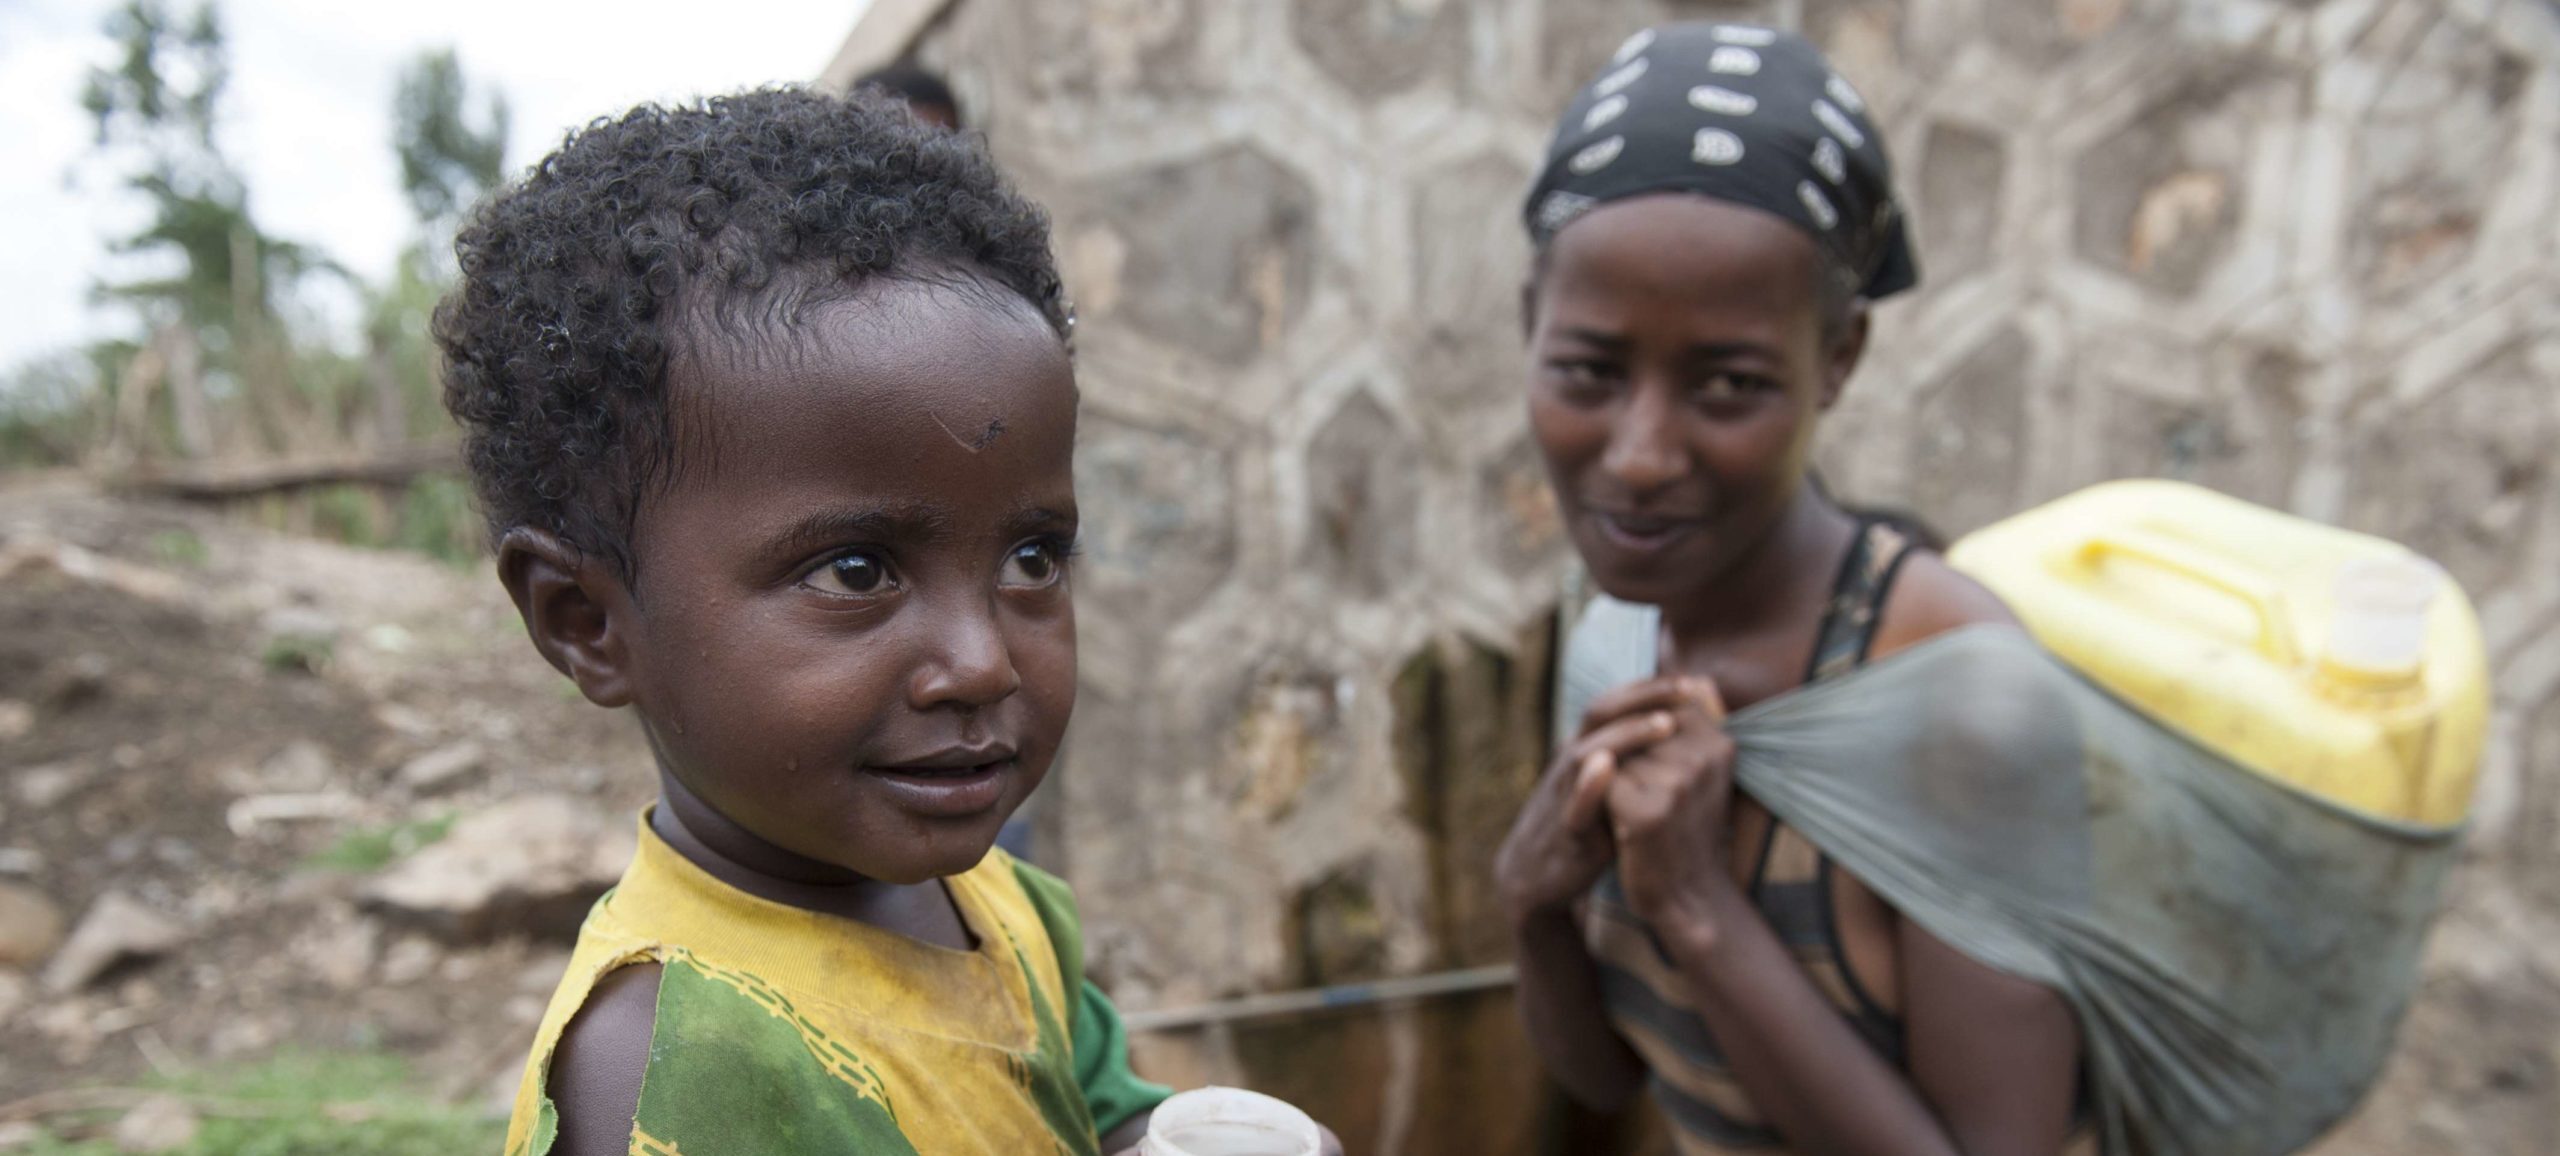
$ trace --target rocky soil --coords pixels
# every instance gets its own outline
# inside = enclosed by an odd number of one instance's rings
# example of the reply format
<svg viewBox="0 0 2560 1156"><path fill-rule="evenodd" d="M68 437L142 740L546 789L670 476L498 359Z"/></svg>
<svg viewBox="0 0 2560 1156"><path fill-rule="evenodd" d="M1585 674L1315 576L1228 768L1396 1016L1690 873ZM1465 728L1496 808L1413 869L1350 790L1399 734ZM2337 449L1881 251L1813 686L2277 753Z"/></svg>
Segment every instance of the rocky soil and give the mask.
<svg viewBox="0 0 2560 1156"><path fill-rule="evenodd" d="M628 858L632 815L651 790L646 752L629 720L588 705L526 649L512 611L489 578L416 556L355 550L252 531L196 511L107 499L74 487L0 492L0 1098L259 1058L283 1048L385 1050L413 1057L447 1098L499 1097L511 1084L580 915Z"/></svg>

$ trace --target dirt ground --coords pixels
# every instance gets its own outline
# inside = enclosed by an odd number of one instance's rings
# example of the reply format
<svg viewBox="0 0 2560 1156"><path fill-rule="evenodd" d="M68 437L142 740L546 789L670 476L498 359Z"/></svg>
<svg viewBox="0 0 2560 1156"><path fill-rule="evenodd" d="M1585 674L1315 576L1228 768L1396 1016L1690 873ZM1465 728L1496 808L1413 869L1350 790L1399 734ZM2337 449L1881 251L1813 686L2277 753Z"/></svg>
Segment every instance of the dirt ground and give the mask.
<svg viewBox="0 0 2560 1156"><path fill-rule="evenodd" d="M610 817L628 816L650 794L647 754L629 720L587 705L524 646L514 615L488 577L411 555L365 551L268 534L196 509L109 498L70 482L0 489L0 885L33 889L74 923L106 894L119 891L182 929L174 949L120 965L66 995L45 992L34 968L0 968L0 1098L261 1057L283 1047L385 1050L410 1057L447 1098L496 1106L512 1087L530 1031L567 955L559 937L452 943L360 907L364 870L315 866L380 833L429 826L524 794L560 792ZM2458 876L2399 1055L2365 1112L2318 1150L2324 1156L2419 1152L2550 1153L2560 1132L2560 881L2526 877L2498 862L2473 862ZM400 767L460 745L484 752L472 770L431 786L405 782Z"/></svg>
<svg viewBox="0 0 2560 1156"><path fill-rule="evenodd" d="M455 1098L511 1086L532 1026L567 955L565 942L447 943L358 911L362 871L307 866L353 838L470 813L506 796L561 791L627 816L650 794L647 753L628 720L586 704L526 649L511 609L489 578L412 555L363 551L247 530L199 511L106 499L72 486L0 493L0 716L16 713L25 725L0 728L0 843L4 881L33 885L73 923L108 891L121 892L184 927L185 941L161 958L124 963L68 997L48 995L24 974L0 979L0 1097L265 1055L279 1047L385 1049L411 1056ZM487 752L484 767L431 794L401 784L394 771L416 756L463 742Z"/></svg>

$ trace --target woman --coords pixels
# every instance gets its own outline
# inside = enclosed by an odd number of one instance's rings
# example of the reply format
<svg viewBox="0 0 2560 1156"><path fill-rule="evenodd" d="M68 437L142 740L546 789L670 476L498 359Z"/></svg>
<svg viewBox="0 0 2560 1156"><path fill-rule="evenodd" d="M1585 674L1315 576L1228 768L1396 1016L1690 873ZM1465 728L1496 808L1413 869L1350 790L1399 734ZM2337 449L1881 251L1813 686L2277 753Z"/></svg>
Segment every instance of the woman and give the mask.
<svg viewBox="0 0 2560 1156"><path fill-rule="evenodd" d="M1516 936L1524 1017L1548 1069L1577 1100L1612 1111L1648 1083L1687 1152L1771 1151L2053 1156L2072 1132L2080 1036L2057 993L1978 964L1914 925L1731 784L1732 744L1719 728L1722 715L1962 626L2012 621L1997 600L1879 519L1864 519L1827 499L1807 474L1817 421L1838 399L1866 347L1868 303L1916 282L1881 142L1856 95L1802 39L1754 27L1684 23L1639 33L1569 109L1526 209L1537 257L1524 299L1532 362L1529 415L1575 546L1602 592L1661 608L1660 674L1599 698L1517 822L1498 858L1498 881Z"/></svg>

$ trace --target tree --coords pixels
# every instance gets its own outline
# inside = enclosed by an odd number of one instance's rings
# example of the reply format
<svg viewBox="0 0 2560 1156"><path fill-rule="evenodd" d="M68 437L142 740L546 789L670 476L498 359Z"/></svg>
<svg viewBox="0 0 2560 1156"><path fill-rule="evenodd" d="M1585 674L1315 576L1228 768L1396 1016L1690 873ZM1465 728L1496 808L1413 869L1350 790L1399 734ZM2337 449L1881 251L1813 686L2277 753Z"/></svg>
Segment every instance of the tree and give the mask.
<svg viewBox="0 0 2560 1156"><path fill-rule="evenodd" d="M473 97L453 49L422 53L402 73L394 98L394 150L399 162L403 192L417 220L419 235L401 257L390 281L370 292L367 369L374 397L374 436L385 444L407 441L413 411L434 412L434 353L426 337L427 319L453 272L450 238L464 211L501 183L510 119L504 96L492 92L482 102L477 125L468 113Z"/></svg>
<svg viewBox="0 0 2560 1156"><path fill-rule="evenodd" d="M110 441L125 453L140 452L147 438L132 422L146 418L154 382L165 382L172 404L174 433L181 454L199 457L211 451L214 435L203 379L214 374L240 381L270 449L290 443L300 415L289 391L290 353L276 314L277 297L314 272L344 272L311 248L269 235L251 217L246 186L219 147L216 128L230 70L218 13L209 1L182 19L159 0L131 0L108 15L103 28L120 50L115 66L91 70L81 100L95 123L97 150L130 166L123 182L151 205L150 219L140 230L113 243L115 253L157 258L171 274L102 284L100 295L134 306L148 335L141 352L120 376L121 388L142 393L120 398L116 410L134 420L119 423Z"/></svg>
<svg viewBox="0 0 2560 1156"><path fill-rule="evenodd" d="M423 53L404 71L395 97L396 151L400 164L403 191L419 221L432 231L455 220L480 196L500 182L510 122L509 107L501 94L487 97L480 127L474 127L466 113L468 89L453 49Z"/></svg>

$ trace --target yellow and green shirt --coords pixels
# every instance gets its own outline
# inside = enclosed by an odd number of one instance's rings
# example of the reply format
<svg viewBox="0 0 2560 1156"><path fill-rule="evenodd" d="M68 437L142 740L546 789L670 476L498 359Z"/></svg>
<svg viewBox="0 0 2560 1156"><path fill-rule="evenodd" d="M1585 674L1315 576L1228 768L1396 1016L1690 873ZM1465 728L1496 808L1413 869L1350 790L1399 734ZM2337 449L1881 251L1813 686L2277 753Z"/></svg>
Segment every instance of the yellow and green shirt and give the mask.
<svg viewBox="0 0 2560 1156"><path fill-rule="evenodd" d="M557 1135L557 1115L544 1083L558 1038L601 979L617 967L651 961L661 966L654 1032L628 1151L635 1156L703 1156L848 1151L866 1153L1096 1153L1099 1136L1162 1100L1170 1090L1137 1079L1127 1067L1125 1037L1115 1008L1082 976L1082 931L1066 884L995 849L979 866L945 881L978 946L973 951L939 947L869 925L759 899L720 881L682 857L653 833L643 817L638 855L619 883L589 914L568 968L541 1025L518 1092L505 1151L511 1156L543 1156Z"/></svg>

